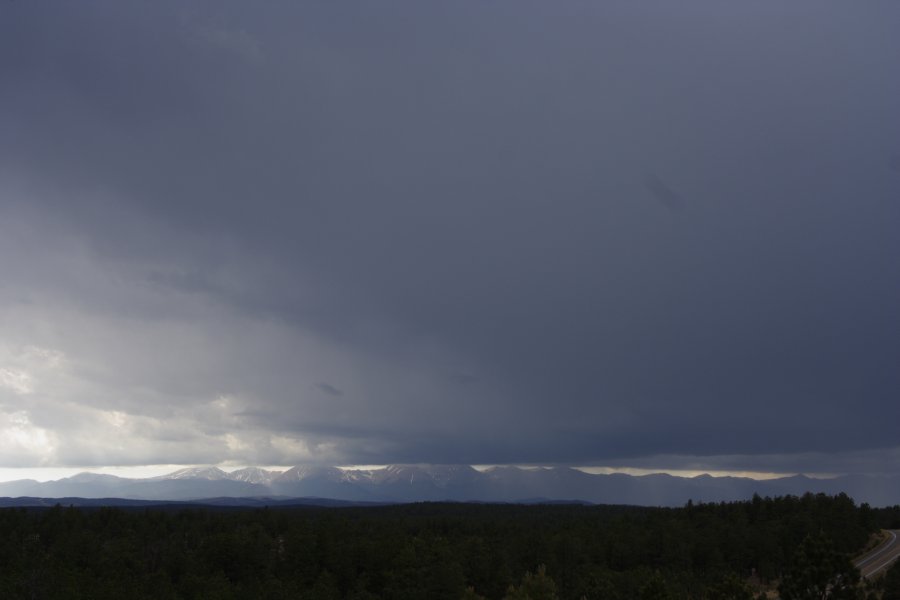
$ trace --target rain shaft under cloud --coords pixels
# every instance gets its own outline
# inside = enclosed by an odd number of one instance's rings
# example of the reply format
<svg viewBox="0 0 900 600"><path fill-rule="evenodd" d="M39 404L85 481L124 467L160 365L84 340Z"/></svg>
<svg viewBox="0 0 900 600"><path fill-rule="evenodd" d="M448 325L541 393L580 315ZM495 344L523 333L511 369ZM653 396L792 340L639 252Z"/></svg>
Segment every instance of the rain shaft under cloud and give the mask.
<svg viewBox="0 0 900 600"><path fill-rule="evenodd" d="M0 455L3 466L232 463L238 464L551 463L750 470L897 471L900 374L900 77L900 6L893 2L578 2L346 3L7 2L0 6Z"/></svg>

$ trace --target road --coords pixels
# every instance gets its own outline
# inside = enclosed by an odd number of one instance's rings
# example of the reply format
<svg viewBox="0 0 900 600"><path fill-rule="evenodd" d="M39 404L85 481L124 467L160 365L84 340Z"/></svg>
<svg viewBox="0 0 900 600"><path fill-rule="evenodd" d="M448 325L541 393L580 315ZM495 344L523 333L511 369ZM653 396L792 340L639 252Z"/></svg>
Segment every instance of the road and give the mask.
<svg viewBox="0 0 900 600"><path fill-rule="evenodd" d="M886 531L888 535L886 540L867 554L854 561L855 566L859 569L864 578L872 578L881 573L900 556L900 530L890 530Z"/></svg>

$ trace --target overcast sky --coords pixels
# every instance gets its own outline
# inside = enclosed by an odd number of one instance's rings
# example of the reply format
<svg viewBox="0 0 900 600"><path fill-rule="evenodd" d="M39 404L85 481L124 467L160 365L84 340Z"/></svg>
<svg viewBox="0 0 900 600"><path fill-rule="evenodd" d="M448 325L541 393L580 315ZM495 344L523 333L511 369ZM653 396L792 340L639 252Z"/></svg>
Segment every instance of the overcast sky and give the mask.
<svg viewBox="0 0 900 600"><path fill-rule="evenodd" d="M58 2L0 1L0 467L90 467L169 464L384 464L388 463L555 464L781 472L900 472L900 3L796 0L348 2Z"/></svg>

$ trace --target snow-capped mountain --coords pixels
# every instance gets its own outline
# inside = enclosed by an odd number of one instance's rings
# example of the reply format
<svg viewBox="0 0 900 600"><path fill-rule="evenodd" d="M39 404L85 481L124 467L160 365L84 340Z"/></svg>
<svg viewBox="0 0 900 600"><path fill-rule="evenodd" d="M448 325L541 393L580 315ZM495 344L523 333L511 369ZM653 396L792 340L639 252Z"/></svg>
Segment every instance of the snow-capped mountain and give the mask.
<svg viewBox="0 0 900 600"><path fill-rule="evenodd" d="M342 480L342 471L334 467L326 467L307 465L303 465L293 467L282 473L273 480L283 483L315 479L323 479L337 481Z"/></svg>
<svg viewBox="0 0 900 600"><path fill-rule="evenodd" d="M369 479L380 484L388 484L407 483L412 485L431 484L443 489L458 483L470 481L479 477L478 471L467 465L390 465L385 468L371 471Z"/></svg>
<svg viewBox="0 0 900 600"><path fill-rule="evenodd" d="M283 496L331 498L345 500L364 501L381 499L371 494L362 480L358 479L358 474L333 467L324 467L304 465L291 468L274 479L271 484L271 489L275 495Z"/></svg>
<svg viewBox="0 0 900 600"><path fill-rule="evenodd" d="M212 481L229 479L229 474L216 467L192 467L177 470L171 473L153 478L151 479L164 480L197 479L203 479Z"/></svg>
<svg viewBox="0 0 900 600"><path fill-rule="evenodd" d="M570 468L537 468L497 467L481 471L465 465L393 465L383 468L363 470L322 466L300 465L280 473L257 468L247 468L227 473L216 467L190 467L159 477L139 479L84 473L50 482L23 480L0 483L0 496L54 498L72 497L159 500L190 500L220 498L253 498L256 503L265 498L322 498L349 501L401 502L424 501L480 501L487 502L556 501L561 500L611 504L681 506L689 499L708 502L749 499L754 493L771 496L809 492L846 493L858 501L882 506L900 503L900 476L850 476L831 479L814 479L798 476L762 481L747 478L702 476L687 478L663 474L632 476L624 474L594 475Z"/></svg>
<svg viewBox="0 0 900 600"><path fill-rule="evenodd" d="M271 484L274 479L283 473L279 471L271 471L256 467L247 467L227 473L227 477L234 481L244 482L254 484L260 484L267 485Z"/></svg>

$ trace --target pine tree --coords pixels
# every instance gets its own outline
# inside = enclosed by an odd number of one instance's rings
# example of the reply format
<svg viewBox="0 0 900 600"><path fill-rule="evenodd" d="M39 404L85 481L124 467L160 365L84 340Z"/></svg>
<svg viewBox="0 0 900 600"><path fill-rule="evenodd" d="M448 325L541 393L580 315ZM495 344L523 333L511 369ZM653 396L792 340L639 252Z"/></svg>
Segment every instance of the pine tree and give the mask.
<svg viewBox="0 0 900 600"><path fill-rule="evenodd" d="M785 574L779 588L779 593L782 600L857 600L860 596L858 585L860 578L859 572L845 555L836 552L830 540L821 531L817 534L807 536L796 554L792 566Z"/></svg>
<svg viewBox="0 0 900 600"><path fill-rule="evenodd" d="M527 572L519 587L511 586L503 600L558 600L557 590L555 582L546 573L546 569L544 565L540 565L536 573Z"/></svg>

